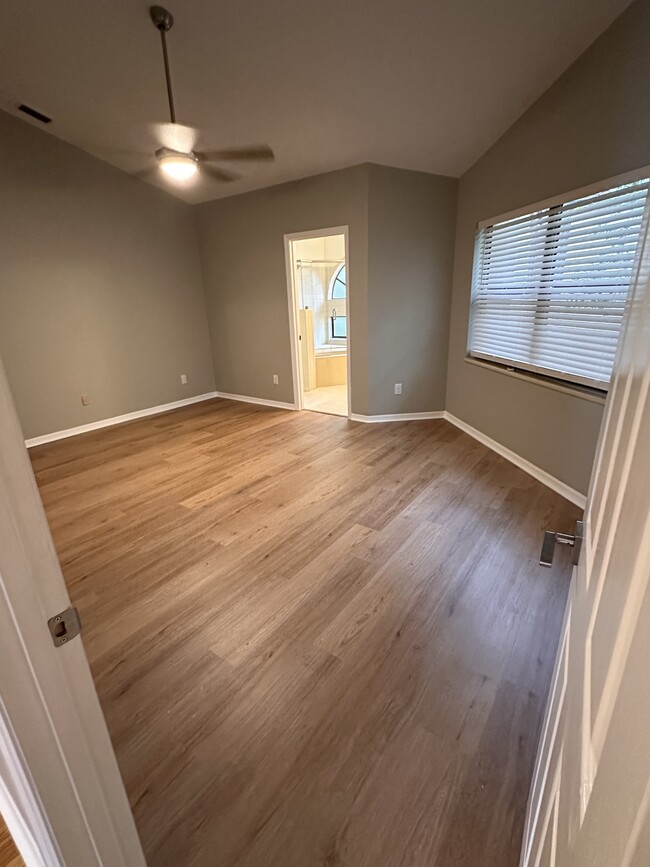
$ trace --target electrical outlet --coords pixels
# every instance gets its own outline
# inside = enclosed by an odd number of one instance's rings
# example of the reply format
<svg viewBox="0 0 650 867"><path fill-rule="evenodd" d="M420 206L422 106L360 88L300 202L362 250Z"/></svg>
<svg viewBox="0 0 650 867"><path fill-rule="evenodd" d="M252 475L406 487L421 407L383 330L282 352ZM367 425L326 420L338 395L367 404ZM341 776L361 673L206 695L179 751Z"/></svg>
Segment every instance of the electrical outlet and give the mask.
<svg viewBox="0 0 650 867"><path fill-rule="evenodd" d="M187 375L183 374L180 375L181 383L183 385L187 384L188 380Z"/></svg>
<svg viewBox="0 0 650 867"><path fill-rule="evenodd" d="M82 394L81 397L81 402L83 406L88 406L90 402L90 396L87 394Z"/></svg>
<svg viewBox="0 0 650 867"><path fill-rule="evenodd" d="M278 385L279 383L279 377L277 374L273 374L273 383L274 385Z"/></svg>
<svg viewBox="0 0 650 867"><path fill-rule="evenodd" d="M394 388L394 394L397 395L401 395L402 393L402 383L395 383Z"/></svg>

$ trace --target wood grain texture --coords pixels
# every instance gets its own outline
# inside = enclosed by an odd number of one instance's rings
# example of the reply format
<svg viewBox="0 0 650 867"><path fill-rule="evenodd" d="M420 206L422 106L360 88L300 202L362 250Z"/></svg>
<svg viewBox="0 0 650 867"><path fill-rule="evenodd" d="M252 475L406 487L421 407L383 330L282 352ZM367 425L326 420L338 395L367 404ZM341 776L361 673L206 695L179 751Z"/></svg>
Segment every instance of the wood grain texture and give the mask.
<svg viewBox="0 0 650 867"><path fill-rule="evenodd" d="M367 425L317 413L297 413L216 400L31 450L33 464L73 602L80 608L87 651L149 865L201 867L512 867L517 864L533 761L570 578L566 557L551 571L536 565L543 528L570 531L578 509L443 420Z"/></svg>
<svg viewBox="0 0 650 867"><path fill-rule="evenodd" d="M0 817L0 867L25 867L24 861L19 854L1 815Z"/></svg>

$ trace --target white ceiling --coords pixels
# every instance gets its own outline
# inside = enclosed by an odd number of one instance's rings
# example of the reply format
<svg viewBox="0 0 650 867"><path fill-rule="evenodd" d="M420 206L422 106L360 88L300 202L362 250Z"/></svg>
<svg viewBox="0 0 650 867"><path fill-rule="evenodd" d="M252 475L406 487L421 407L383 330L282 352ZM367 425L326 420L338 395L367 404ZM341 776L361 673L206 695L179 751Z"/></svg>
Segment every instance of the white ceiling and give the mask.
<svg viewBox="0 0 650 867"><path fill-rule="evenodd" d="M200 144L203 150L259 143L270 143L277 155L276 163L242 167L243 180L222 185L204 178L186 187L173 187L156 173L154 182L189 202L204 201L367 161L454 176L460 176L623 10L630 0L309 0L165 0L176 20L168 40L179 122L202 128ZM0 105L11 112L22 101L53 117L47 131L133 173L152 163L148 156L161 144L174 145L156 125L168 120L159 37L149 18L148 3L129 0L3 0L0 33Z"/></svg>

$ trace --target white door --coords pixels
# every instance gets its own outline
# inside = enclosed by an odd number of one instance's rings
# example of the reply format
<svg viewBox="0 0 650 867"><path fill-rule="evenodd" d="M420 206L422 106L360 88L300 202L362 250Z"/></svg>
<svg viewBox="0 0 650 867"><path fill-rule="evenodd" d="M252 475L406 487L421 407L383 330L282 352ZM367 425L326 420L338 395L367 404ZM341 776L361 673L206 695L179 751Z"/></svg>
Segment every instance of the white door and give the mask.
<svg viewBox="0 0 650 867"><path fill-rule="evenodd" d="M80 635L55 648L47 620L68 608L70 602L45 517L2 364L0 362L0 810L28 867L144 867L144 858L86 658Z"/></svg>
<svg viewBox="0 0 650 867"><path fill-rule="evenodd" d="M585 515L585 538L578 566L574 570L568 605L530 797L521 861L522 867L648 867L650 863L650 290L649 281L650 251L646 227L638 272L635 279L608 400Z"/></svg>

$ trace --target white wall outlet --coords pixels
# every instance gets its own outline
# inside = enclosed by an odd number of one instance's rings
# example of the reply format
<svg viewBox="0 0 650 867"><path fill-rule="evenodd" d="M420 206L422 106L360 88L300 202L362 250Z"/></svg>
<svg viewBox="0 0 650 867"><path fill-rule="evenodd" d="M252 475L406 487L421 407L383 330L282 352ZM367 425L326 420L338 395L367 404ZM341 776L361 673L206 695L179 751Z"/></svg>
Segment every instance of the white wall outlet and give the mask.
<svg viewBox="0 0 650 867"><path fill-rule="evenodd" d="M187 384L188 380L187 375L183 374L180 375L181 383L183 385Z"/></svg>
<svg viewBox="0 0 650 867"><path fill-rule="evenodd" d="M277 374L273 374L273 383L274 385L278 385L279 383L279 377Z"/></svg>
<svg viewBox="0 0 650 867"><path fill-rule="evenodd" d="M81 397L81 404L84 406L88 406L90 402L90 396L87 394L82 394Z"/></svg>
<svg viewBox="0 0 650 867"><path fill-rule="evenodd" d="M395 383L394 388L394 394L397 395L401 395L402 393L402 383Z"/></svg>

